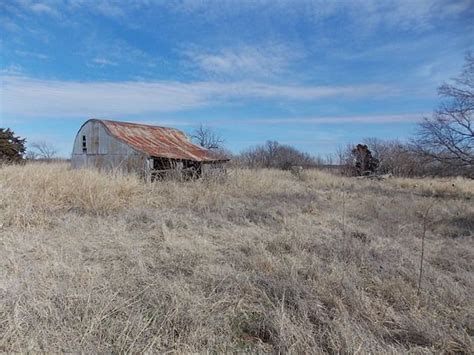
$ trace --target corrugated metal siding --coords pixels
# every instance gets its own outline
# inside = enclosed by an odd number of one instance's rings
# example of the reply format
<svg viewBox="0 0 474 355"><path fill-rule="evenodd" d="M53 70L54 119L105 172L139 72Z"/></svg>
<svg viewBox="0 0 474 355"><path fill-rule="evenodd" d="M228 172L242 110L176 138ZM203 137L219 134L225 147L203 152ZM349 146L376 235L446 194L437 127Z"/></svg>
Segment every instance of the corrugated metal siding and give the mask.
<svg viewBox="0 0 474 355"><path fill-rule="evenodd" d="M77 135L73 147L73 151L71 159L72 168L94 167L94 168L110 170L118 170L126 172L142 172L145 170L146 154L133 149L133 148L123 142L108 134L104 126L100 121L94 120L90 120L83 125ZM87 153L83 153L82 148L82 136L86 136Z"/></svg>
<svg viewBox="0 0 474 355"><path fill-rule="evenodd" d="M90 152L90 154L99 154L99 144L100 136L99 131L100 127L99 124L93 124L92 127L92 132L91 136L89 140Z"/></svg>

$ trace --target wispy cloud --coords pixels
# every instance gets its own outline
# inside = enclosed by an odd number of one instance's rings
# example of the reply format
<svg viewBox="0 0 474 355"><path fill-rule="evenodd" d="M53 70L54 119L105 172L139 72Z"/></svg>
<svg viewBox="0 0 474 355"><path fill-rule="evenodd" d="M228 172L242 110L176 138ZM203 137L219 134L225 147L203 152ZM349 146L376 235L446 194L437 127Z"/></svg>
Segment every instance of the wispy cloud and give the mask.
<svg viewBox="0 0 474 355"><path fill-rule="evenodd" d="M237 126L279 126L306 127L306 125L312 125L345 124L349 123L370 124L405 123L418 122L428 115L429 113L420 112L418 113L391 114L375 114L359 115L337 116L322 116L300 117L284 117L274 118L270 117L264 118L244 118L204 119L197 117L193 119L185 118L159 118L143 120L136 121L145 124L171 126L192 126L197 124L197 123L212 127ZM326 136L327 132L322 135ZM244 142L243 140L238 142Z"/></svg>
<svg viewBox="0 0 474 355"><path fill-rule="evenodd" d="M447 50L445 54L433 58L414 68L413 69L413 75L420 80L429 83L433 89L443 83L450 80L457 76L462 69L463 63L463 58L455 52Z"/></svg>
<svg viewBox="0 0 474 355"><path fill-rule="evenodd" d="M38 53L30 51L18 50L16 50L15 53L20 56L23 57L28 57L36 59L45 60L49 58L49 56L42 53Z"/></svg>
<svg viewBox="0 0 474 355"><path fill-rule="evenodd" d="M150 68L155 66L160 59L155 57L131 44L124 40L119 39L115 39L107 41L102 41L94 35L92 35L83 39L82 46L85 49L79 54L84 57L86 62L101 66L114 66L126 64L128 65L132 64L136 66L139 62L139 67ZM91 61L90 58L94 58Z"/></svg>
<svg viewBox="0 0 474 355"><path fill-rule="evenodd" d="M47 14L51 16L57 16L60 14L59 13L56 9L49 5L45 3L37 2L33 3L30 3L27 5L31 11L38 13L45 14Z"/></svg>
<svg viewBox="0 0 474 355"><path fill-rule="evenodd" d="M417 122L427 115L423 113L417 113L415 114L403 114L381 115L362 115L317 117L301 117L279 118L260 119L249 121L250 124L261 125L286 124L328 124L351 123L370 123L374 124L381 123L379 124L408 122Z"/></svg>
<svg viewBox="0 0 474 355"><path fill-rule="evenodd" d="M311 145L332 144L338 142L338 138L316 138L313 140L296 140L298 139L290 140L278 140L278 143L284 144L297 145ZM260 144L263 142L260 140L237 140L237 142L245 143L250 144Z"/></svg>
<svg viewBox="0 0 474 355"><path fill-rule="evenodd" d="M231 83L209 82L198 82L186 83L171 81L145 82L128 81L122 82L89 82L42 80L18 76L2 76L3 115L13 115L43 117L90 116L136 114L169 111L176 111L224 103L230 101L250 99L269 100L316 100L333 97L349 99L366 96L379 97L396 94L397 90L382 85L328 86L276 85L252 82L235 82Z"/></svg>
<svg viewBox="0 0 474 355"><path fill-rule="evenodd" d="M21 27L13 20L5 16L1 16L0 19L0 28L4 29L6 32L15 33L20 33L21 29Z"/></svg>
<svg viewBox="0 0 474 355"><path fill-rule="evenodd" d="M355 31L371 32L381 28L395 28L407 31L425 31L434 27L440 19L455 18L474 6L472 0L388 0L384 1L374 0L355 1L339 0L303 0L299 1L289 0L271 0L249 1L222 0L217 3L213 0L204 0L198 1L186 0L178 2L172 2L168 4L173 10L188 13L197 13L201 16L206 16L213 21L219 18L226 18L235 14L245 13L250 11L273 14L277 13L290 18L295 14L299 15L303 14L315 23L319 24L328 19L342 15L345 19L344 27L349 26Z"/></svg>
<svg viewBox="0 0 474 355"><path fill-rule="evenodd" d="M98 57L93 59L92 58L92 63L93 63L100 66L116 66L117 64L117 63L102 57Z"/></svg>
<svg viewBox="0 0 474 355"><path fill-rule="evenodd" d="M246 120L232 118L208 120L196 120L207 126L264 126L287 125L292 126L296 124L300 126L305 125L322 125L347 123L370 124L405 123L418 122L430 114L421 112L419 113L395 114L379 114L336 116L322 116L300 117L261 118L257 119L244 119ZM183 119L162 119L150 120L145 123L181 126L190 126L196 123L187 119Z"/></svg>
<svg viewBox="0 0 474 355"><path fill-rule="evenodd" d="M65 8L63 3L58 1L36 0L4 0L0 6L5 10L5 13L13 15L16 17L23 17L27 14L45 15L55 17L59 17L61 14L60 10L64 10Z"/></svg>
<svg viewBox="0 0 474 355"><path fill-rule="evenodd" d="M17 64L13 64L1 69L0 70L0 74L4 76L18 76L24 74L24 69L21 65ZM2 92L3 91L0 91L0 95Z"/></svg>
<svg viewBox="0 0 474 355"><path fill-rule="evenodd" d="M279 73L286 71L292 62L302 57L302 51L280 43L271 43L267 44L238 45L213 51L208 51L198 48L189 49L183 52L192 66L209 74L244 77L248 75L260 77L272 76Z"/></svg>
<svg viewBox="0 0 474 355"><path fill-rule="evenodd" d="M126 10L125 8L120 6L120 3L114 3L106 1L100 1L96 2L91 2L90 4L93 9L97 12L105 16L113 18L120 18L125 16L126 14Z"/></svg>
<svg viewBox="0 0 474 355"><path fill-rule="evenodd" d="M455 17L461 14L474 4L469 0L419 0L415 1L409 0L391 0L387 9L383 7L383 2L378 2L374 16L377 16L378 24L380 27L385 20L388 26L393 27L398 27L407 30L414 30L421 31L430 29L436 25L439 20L451 17Z"/></svg>
<svg viewBox="0 0 474 355"><path fill-rule="evenodd" d="M141 22L135 16L138 10L159 14L165 10L190 16L198 15L201 21L226 21L236 16L241 16L252 12L261 14L262 18L276 17L292 19L296 16L302 16L316 24L320 24L337 16L342 18L341 26L350 27L353 31L372 32L382 28L398 29L408 31L422 32L435 27L440 20L453 19L472 9L474 5L473 0L370 0L358 1L336 0L329 1L325 0L260 0L256 1L214 0L190 0L172 1L160 0L152 1L146 0L124 1L103 0L99 1L79 0L71 1L21 0L13 3L18 8L31 13L61 17L65 19L71 16L77 16L79 12L84 13L93 13L118 20L124 25L135 27Z"/></svg>

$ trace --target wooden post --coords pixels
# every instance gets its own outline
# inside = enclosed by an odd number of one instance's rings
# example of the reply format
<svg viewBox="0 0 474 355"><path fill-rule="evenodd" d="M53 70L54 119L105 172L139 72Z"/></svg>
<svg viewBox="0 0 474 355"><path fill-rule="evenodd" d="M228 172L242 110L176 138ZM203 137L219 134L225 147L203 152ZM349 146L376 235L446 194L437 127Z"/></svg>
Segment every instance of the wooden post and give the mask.
<svg viewBox="0 0 474 355"><path fill-rule="evenodd" d="M153 163L153 159L151 158L147 158L145 162L145 181L149 183L150 181L151 183L151 175Z"/></svg>

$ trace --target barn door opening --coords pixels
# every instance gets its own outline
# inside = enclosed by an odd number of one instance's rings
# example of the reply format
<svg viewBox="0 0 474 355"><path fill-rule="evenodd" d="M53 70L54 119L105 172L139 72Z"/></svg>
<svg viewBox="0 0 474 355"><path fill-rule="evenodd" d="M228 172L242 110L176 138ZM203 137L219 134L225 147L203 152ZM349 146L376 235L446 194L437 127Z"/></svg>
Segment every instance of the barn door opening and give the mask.
<svg viewBox="0 0 474 355"><path fill-rule="evenodd" d="M180 179L187 179L200 178L202 171L202 164L199 162L184 160L171 159L163 158L150 158L150 172L152 180L165 178L166 177L172 177Z"/></svg>

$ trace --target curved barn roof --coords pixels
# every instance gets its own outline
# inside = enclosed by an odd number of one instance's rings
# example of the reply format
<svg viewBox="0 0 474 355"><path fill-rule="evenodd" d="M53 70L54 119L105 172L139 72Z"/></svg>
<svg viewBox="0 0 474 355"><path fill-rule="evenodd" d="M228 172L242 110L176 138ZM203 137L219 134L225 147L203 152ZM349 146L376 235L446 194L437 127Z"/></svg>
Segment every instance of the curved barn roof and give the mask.
<svg viewBox="0 0 474 355"><path fill-rule="evenodd" d="M109 133L111 135L135 149L144 153L150 156L174 159L189 160L205 162L229 160L217 157L214 152L192 143L183 132L173 128L154 126L142 124L124 122L99 119L93 119L101 122Z"/></svg>

